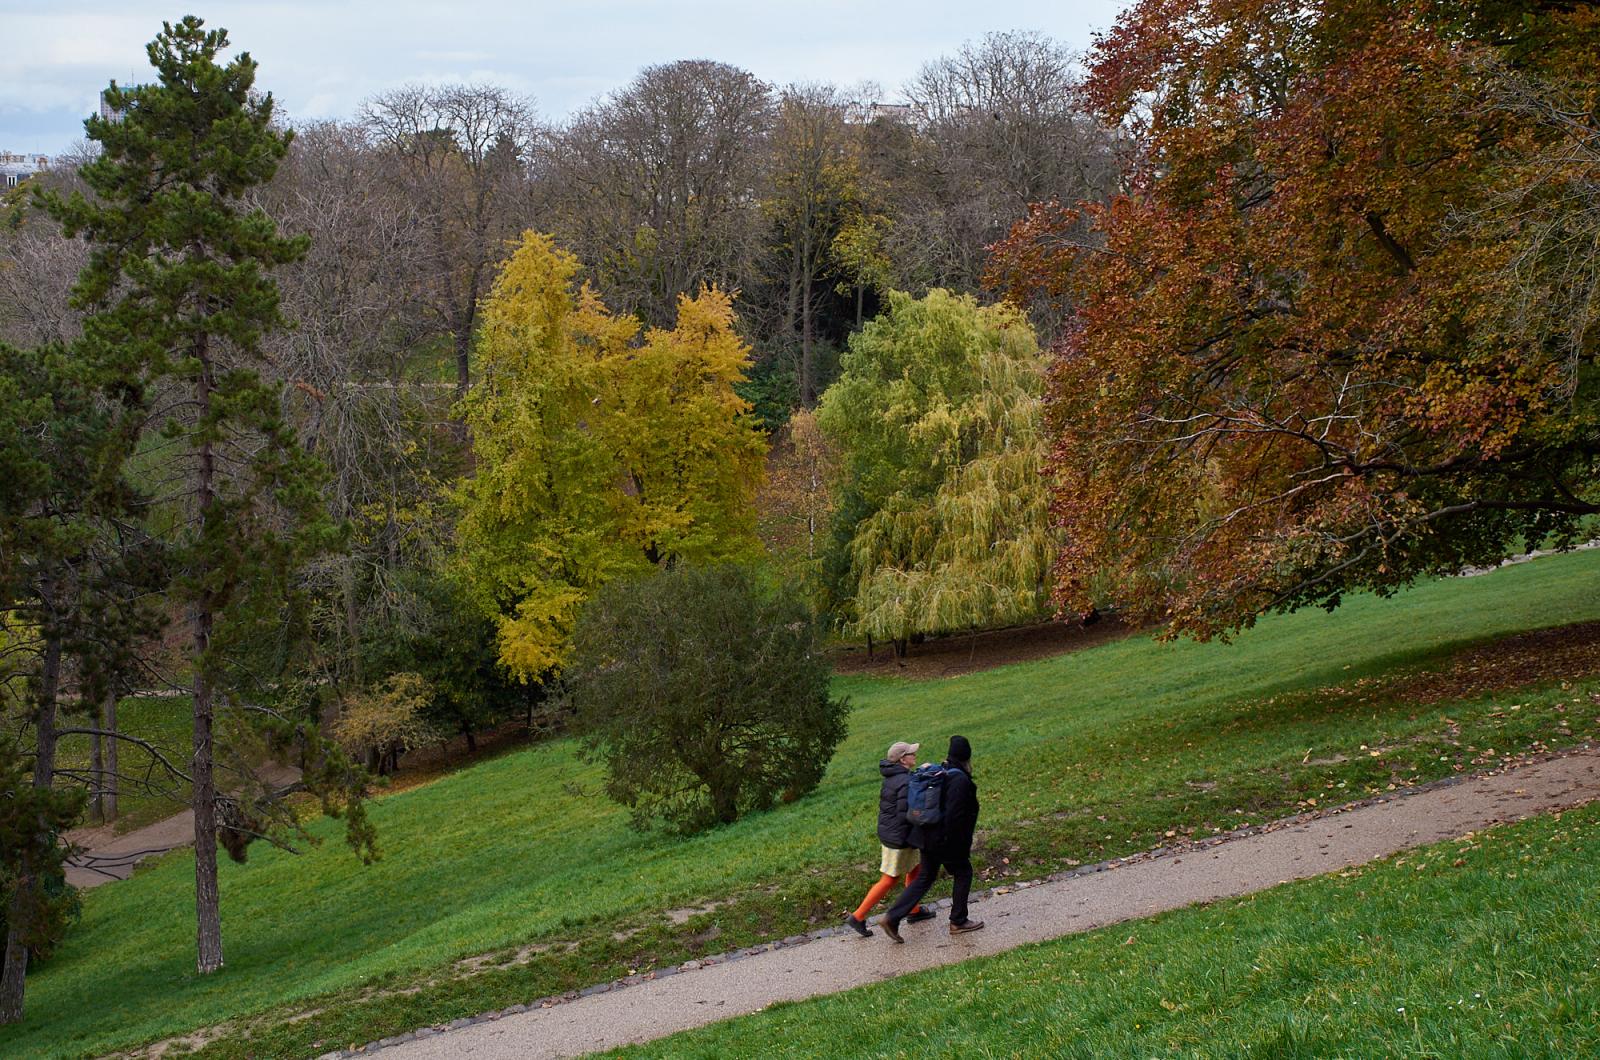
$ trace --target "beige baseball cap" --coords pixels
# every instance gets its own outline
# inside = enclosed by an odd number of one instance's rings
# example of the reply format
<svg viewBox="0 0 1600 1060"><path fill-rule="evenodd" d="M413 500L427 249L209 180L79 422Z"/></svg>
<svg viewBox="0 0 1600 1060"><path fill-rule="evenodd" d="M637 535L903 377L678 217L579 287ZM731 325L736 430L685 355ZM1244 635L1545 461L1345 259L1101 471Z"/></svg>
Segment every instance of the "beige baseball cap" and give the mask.
<svg viewBox="0 0 1600 1060"><path fill-rule="evenodd" d="M886 757L888 761L895 761L907 754L916 755L920 747L919 743L895 742L889 748Z"/></svg>

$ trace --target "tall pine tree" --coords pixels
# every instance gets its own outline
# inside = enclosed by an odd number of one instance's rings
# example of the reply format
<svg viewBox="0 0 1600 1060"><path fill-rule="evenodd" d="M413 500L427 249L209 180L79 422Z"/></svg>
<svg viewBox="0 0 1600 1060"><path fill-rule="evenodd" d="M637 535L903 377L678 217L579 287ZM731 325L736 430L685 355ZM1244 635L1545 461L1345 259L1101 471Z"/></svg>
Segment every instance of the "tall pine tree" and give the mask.
<svg viewBox="0 0 1600 1060"><path fill-rule="evenodd" d="M150 396L150 430L159 430L173 466L163 478L183 482L181 494L169 498L171 543L179 572L169 598L182 606L190 634L193 689L193 778L198 970L209 974L223 965L217 870L218 791L215 776L216 712L229 706L231 669L221 649L228 634L281 607L297 559L329 533L316 493L320 476L281 417L279 395L256 372L261 337L283 323L270 269L301 258L306 241L280 236L272 219L246 202L245 193L271 179L292 138L273 126L273 97L253 91L257 64L244 52L219 65L229 38L192 15L164 28L146 50L158 80L126 89L113 83L104 97L115 118L90 117L85 128L101 153L79 173L95 196L46 197L47 207L69 234L87 239L93 254L74 295L84 307L99 308L84 320L85 353L119 369L130 390Z"/></svg>

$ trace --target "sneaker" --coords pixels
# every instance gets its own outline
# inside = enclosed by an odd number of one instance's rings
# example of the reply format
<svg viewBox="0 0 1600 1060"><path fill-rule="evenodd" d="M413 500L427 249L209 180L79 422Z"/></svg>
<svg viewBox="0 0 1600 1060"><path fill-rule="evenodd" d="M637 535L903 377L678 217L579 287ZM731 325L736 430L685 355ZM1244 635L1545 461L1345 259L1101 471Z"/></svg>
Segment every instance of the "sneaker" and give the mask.
<svg viewBox="0 0 1600 1060"><path fill-rule="evenodd" d="M845 924L852 929L862 937L870 937L873 933L864 922L851 913L846 915Z"/></svg>
<svg viewBox="0 0 1600 1060"><path fill-rule="evenodd" d="M904 943L905 939L899 934L898 927L898 923L885 917L880 921L880 925L888 937L896 943Z"/></svg>
<svg viewBox="0 0 1600 1060"><path fill-rule="evenodd" d="M918 923L933 919L937 916L936 912L930 909L920 909L909 914L905 919L904 923Z"/></svg>
<svg viewBox="0 0 1600 1060"><path fill-rule="evenodd" d="M969 920L958 924L953 922L949 926L949 934L954 935L971 932L983 929L984 923L980 920Z"/></svg>

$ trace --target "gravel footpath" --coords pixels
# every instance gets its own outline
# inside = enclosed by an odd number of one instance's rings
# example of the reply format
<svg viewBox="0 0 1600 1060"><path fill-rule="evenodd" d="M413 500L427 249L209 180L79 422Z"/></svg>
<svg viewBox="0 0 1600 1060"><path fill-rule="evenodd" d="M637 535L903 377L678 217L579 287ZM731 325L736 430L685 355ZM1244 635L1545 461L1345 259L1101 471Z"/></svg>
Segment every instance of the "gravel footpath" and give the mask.
<svg viewBox="0 0 1600 1060"><path fill-rule="evenodd" d="M838 928L711 958L503 1011L424 1029L328 1057L380 1054L387 1060L564 1058L653 1039L761 1009L776 1002L813 997L1201 902L1252 893L1286 882L1342 869L1419 845L1449 839L1499 823L1574 807L1600 797L1600 751L1584 750L1485 776L1464 777L1172 850L1106 863L1037 882L998 887L974 898L973 915L986 921L986 930L952 938L943 918L903 928L907 944L895 946L880 933L866 940Z"/></svg>

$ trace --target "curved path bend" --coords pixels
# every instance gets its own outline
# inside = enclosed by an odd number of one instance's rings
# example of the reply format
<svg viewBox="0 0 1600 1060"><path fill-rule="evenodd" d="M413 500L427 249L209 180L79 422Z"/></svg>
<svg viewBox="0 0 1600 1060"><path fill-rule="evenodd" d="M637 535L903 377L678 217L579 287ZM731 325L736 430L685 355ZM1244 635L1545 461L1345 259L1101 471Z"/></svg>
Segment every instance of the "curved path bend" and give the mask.
<svg viewBox="0 0 1600 1060"><path fill-rule="evenodd" d="M683 970L628 985L600 984L571 1001L503 1012L412 1033L333 1056L380 1054L386 1060L486 1060L569 1057L648 1040L755 1011L780 1001L804 999L1190 905L1259 891L1285 882L1347 868L1415 846L1458 837L1491 825L1578 806L1600 797L1600 751L1583 750L1486 776L1467 777L1289 822L1280 827L1149 857L1100 871L1024 886L1000 887L974 902L974 915L986 921L986 930L952 939L941 919L905 928L906 945L893 945L878 931L868 940L840 930L803 944L743 952L736 958L689 963Z"/></svg>

